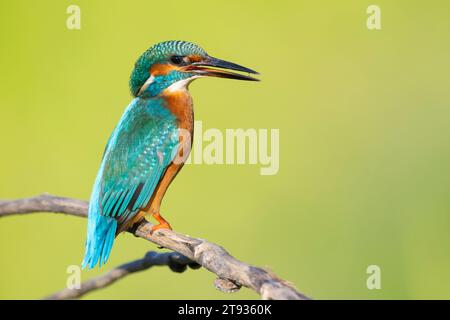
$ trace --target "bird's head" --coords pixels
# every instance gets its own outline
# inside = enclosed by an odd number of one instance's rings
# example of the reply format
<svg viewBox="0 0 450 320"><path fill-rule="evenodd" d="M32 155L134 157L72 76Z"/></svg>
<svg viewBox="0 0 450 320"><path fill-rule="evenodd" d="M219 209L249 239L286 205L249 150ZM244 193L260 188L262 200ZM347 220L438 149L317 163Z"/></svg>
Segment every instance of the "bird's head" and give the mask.
<svg viewBox="0 0 450 320"><path fill-rule="evenodd" d="M182 41L167 41L156 44L142 54L136 62L130 78L130 88L133 96L156 96L168 89L184 89L194 79L208 76L244 80L257 81L259 80L247 75L230 71L230 70L254 74L258 74L257 72L245 67L223 60L211 57L201 48L193 43Z"/></svg>

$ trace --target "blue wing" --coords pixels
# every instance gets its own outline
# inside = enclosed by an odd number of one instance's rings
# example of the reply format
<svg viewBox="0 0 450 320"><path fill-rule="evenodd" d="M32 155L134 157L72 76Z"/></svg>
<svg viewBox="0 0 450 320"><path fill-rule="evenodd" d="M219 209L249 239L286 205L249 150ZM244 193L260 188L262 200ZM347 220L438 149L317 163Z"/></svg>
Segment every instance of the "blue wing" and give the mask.
<svg viewBox="0 0 450 320"><path fill-rule="evenodd" d="M106 147L102 162L91 197L89 210L88 233L85 256L83 266L89 265L91 269L99 260L100 265L108 259L117 230L132 220L135 215L142 209L146 207L155 189L166 169L173 159L178 145L178 129L175 117L163 105L162 99L144 99L136 98L127 109L112 134Z"/></svg>
<svg viewBox="0 0 450 320"><path fill-rule="evenodd" d="M121 224L125 223L135 215L138 211L146 206L155 188L167 167L173 159L174 150L178 143L178 130L174 116L162 106L160 100L139 100L140 101L124 115L124 119L119 124L109 142L105 153L101 187L101 214L108 217L113 217Z"/></svg>

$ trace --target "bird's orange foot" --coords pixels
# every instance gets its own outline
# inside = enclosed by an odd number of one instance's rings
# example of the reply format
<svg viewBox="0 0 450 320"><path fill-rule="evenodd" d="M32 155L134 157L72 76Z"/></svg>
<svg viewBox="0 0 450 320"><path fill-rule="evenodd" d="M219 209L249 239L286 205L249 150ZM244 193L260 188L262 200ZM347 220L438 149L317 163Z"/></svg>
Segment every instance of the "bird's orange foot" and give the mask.
<svg viewBox="0 0 450 320"><path fill-rule="evenodd" d="M151 230L149 234L153 234L156 230L161 229L167 229L172 230L172 228L170 224L158 213L152 214L152 215L159 223L158 225L154 225Z"/></svg>

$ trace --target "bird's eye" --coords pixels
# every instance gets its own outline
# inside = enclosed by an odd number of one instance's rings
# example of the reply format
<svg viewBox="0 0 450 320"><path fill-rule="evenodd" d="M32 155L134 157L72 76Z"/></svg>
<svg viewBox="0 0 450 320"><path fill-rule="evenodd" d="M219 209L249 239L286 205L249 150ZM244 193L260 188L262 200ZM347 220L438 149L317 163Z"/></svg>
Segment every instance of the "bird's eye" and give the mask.
<svg viewBox="0 0 450 320"><path fill-rule="evenodd" d="M183 56L173 55L170 59L172 63L176 65L180 65L184 63L184 61Z"/></svg>

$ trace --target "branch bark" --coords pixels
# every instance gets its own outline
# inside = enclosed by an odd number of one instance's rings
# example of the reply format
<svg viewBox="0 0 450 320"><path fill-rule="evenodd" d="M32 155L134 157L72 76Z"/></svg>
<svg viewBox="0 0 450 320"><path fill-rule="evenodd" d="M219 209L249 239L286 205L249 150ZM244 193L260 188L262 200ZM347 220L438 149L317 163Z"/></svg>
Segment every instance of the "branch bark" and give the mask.
<svg viewBox="0 0 450 320"><path fill-rule="evenodd" d="M178 253L188 260L197 263L218 276L215 285L223 291L236 291L241 285L253 290L260 295L262 299L277 300L304 300L309 298L295 289L290 283L281 279L273 273L258 267L253 266L240 261L229 254L223 247L202 239L195 238L165 229L159 229L153 233L150 232L153 225L144 219L141 223L128 231L161 247L167 248ZM0 201L0 218L5 216L38 212L48 212L63 213L80 217L87 217L88 202L44 194L36 197L7 201ZM122 268L130 264L124 264L104 275L100 282L110 284L130 273L127 268ZM89 288L97 289L95 283L91 283Z"/></svg>
<svg viewBox="0 0 450 320"><path fill-rule="evenodd" d="M54 300L73 299L78 298L92 291L104 288L132 273L146 270L154 266L168 266L173 271L179 273L184 272L187 268L189 266L194 269L201 267L194 262L176 252L158 253L150 250L142 259L136 260L119 266L98 277L92 279L82 283L79 288L75 288L71 289L67 288L51 295L45 298L47 300Z"/></svg>

